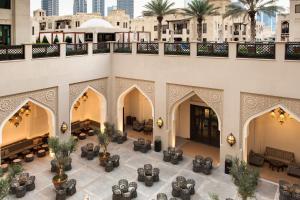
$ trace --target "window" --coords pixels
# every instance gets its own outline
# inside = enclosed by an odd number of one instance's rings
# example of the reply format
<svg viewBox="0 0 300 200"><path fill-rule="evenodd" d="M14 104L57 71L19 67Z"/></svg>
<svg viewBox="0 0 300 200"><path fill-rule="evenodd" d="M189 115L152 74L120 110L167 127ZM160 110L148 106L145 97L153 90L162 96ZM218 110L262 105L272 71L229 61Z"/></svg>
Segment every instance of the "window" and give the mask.
<svg viewBox="0 0 300 200"><path fill-rule="evenodd" d="M203 38L203 42L207 42L207 38Z"/></svg>
<svg viewBox="0 0 300 200"><path fill-rule="evenodd" d="M0 8L5 9L11 9L11 0L1 0L0 3Z"/></svg>
<svg viewBox="0 0 300 200"><path fill-rule="evenodd" d="M142 32L144 32L144 26L142 26Z"/></svg>
<svg viewBox="0 0 300 200"><path fill-rule="evenodd" d="M32 28L32 35L36 34L35 33L35 30L33 26Z"/></svg>
<svg viewBox="0 0 300 200"><path fill-rule="evenodd" d="M228 27L228 25L225 25L225 31L227 31Z"/></svg>
<svg viewBox="0 0 300 200"><path fill-rule="evenodd" d="M117 26L121 25L120 24L120 22L117 22Z"/></svg>
<svg viewBox="0 0 300 200"><path fill-rule="evenodd" d="M52 29L52 23L48 23L48 29Z"/></svg>
<svg viewBox="0 0 300 200"><path fill-rule="evenodd" d="M0 45L10 45L11 43L11 29L10 25L1 25L0 23Z"/></svg>
<svg viewBox="0 0 300 200"><path fill-rule="evenodd" d="M207 23L203 23L203 33L207 33Z"/></svg>
<svg viewBox="0 0 300 200"><path fill-rule="evenodd" d="M300 4L296 4L298 5L295 5L295 13L300 13Z"/></svg>
<svg viewBox="0 0 300 200"><path fill-rule="evenodd" d="M154 31L157 31L157 26L154 26Z"/></svg>
<svg viewBox="0 0 300 200"><path fill-rule="evenodd" d="M79 27L80 25L80 21L76 21L75 24L76 27Z"/></svg>

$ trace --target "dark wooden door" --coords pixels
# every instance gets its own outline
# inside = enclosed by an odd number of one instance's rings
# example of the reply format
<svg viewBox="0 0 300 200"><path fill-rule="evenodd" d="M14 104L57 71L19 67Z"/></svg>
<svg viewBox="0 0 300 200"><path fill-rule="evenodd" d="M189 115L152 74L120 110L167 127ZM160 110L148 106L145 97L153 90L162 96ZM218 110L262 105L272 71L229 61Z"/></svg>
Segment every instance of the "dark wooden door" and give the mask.
<svg viewBox="0 0 300 200"><path fill-rule="evenodd" d="M212 109L208 107L199 106L195 105L191 105L190 108L190 134L191 140L192 140L206 144L217 147L221 146L220 145L220 133L218 129L218 120L216 115Z"/></svg>

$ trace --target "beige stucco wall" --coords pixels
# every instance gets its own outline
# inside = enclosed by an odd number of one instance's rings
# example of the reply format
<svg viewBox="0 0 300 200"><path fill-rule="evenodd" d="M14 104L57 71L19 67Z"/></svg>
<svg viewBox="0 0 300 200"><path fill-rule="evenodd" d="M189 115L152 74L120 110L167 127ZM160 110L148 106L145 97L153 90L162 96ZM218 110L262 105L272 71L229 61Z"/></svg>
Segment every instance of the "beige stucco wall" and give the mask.
<svg viewBox="0 0 300 200"><path fill-rule="evenodd" d="M285 123L282 125L268 113L267 113L257 118L250 123L249 128L250 129L248 139L248 151L252 149L254 151L260 153L265 153L265 147L267 146L292 152L294 153L297 161L300 162L300 149L299 145L300 133L300 123L294 119L287 119Z"/></svg>

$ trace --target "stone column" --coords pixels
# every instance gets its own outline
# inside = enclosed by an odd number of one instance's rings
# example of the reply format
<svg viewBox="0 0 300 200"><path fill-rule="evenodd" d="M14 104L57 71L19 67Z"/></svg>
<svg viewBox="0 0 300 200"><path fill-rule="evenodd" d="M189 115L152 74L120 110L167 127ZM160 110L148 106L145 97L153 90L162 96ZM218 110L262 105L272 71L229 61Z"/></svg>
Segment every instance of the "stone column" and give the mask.
<svg viewBox="0 0 300 200"><path fill-rule="evenodd" d="M24 48L25 60L28 61L32 59L32 44L24 44Z"/></svg>
<svg viewBox="0 0 300 200"><path fill-rule="evenodd" d="M66 56L66 43L64 42L62 43L60 43L60 58L65 58Z"/></svg>
<svg viewBox="0 0 300 200"><path fill-rule="evenodd" d="M133 42L131 43L132 47L132 55L136 55L137 53L137 42Z"/></svg>
<svg viewBox="0 0 300 200"><path fill-rule="evenodd" d="M197 42L191 42L190 45L190 56L193 58L197 57Z"/></svg>
<svg viewBox="0 0 300 200"><path fill-rule="evenodd" d="M164 42L159 42L159 56L164 56Z"/></svg>
<svg viewBox="0 0 300 200"><path fill-rule="evenodd" d="M70 135L71 131L70 113L69 96L69 84L63 84L58 87L58 120L57 124L58 124L57 132L57 136L60 137L64 137ZM60 128L63 122L66 122L68 125L68 129L66 133L62 134L60 130Z"/></svg>
<svg viewBox="0 0 300 200"><path fill-rule="evenodd" d="M93 55L93 43L91 42L86 43L88 44L88 55L91 56Z"/></svg>
<svg viewBox="0 0 300 200"><path fill-rule="evenodd" d="M283 62L285 59L285 44L287 43L283 42L276 42L275 47L275 57L276 61L278 61Z"/></svg>
<svg viewBox="0 0 300 200"><path fill-rule="evenodd" d="M236 58L237 48L237 42L228 42L228 55L230 59L234 59Z"/></svg>

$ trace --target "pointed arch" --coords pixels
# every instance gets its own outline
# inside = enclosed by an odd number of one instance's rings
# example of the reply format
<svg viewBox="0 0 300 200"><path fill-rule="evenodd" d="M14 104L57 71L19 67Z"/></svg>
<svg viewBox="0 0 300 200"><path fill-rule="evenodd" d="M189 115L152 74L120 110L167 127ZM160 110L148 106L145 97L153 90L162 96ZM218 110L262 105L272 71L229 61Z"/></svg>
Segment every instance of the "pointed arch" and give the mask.
<svg viewBox="0 0 300 200"><path fill-rule="evenodd" d="M148 101L151 107L152 113L152 117L154 120L154 107L153 103L151 99L138 85L134 84L121 93L117 99L117 126L118 130L124 131L123 130L123 114L124 100L127 94L128 94L135 89L137 89Z"/></svg>
<svg viewBox="0 0 300 200"><path fill-rule="evenodd" d="M94 88L91 86L89 85L83 89L81 93L75 98L70 107L70 124L72 124L72 116L73 108L75 104L80 98L85 93L89 90L90 90L95 93L98 98L99 98L100 102L99 108L100 110L100 124L104 124L105 121L106 123L107 117L107 101L104 95ZM101 127L103 127L102 125Z"/></svg>
<svg viewBox="0 0 300 200"><path fill-rule="evenodd" d="M56 118L53 110L44 104L32 98L27 98L21 103L11 112L10 113L0 125L0 144L2 144L3 133L3 129L5 125L9 120L9 119L13 117L13 115L25 105L30 102L33 104L38 105L36 106L40 107L46 111L48 117L49 131L49 136L55 136L56 134Z"/></svg>
<svg viewBox="0 0 300 200"><path fill-rule="evenodd" d="M218 128L220 132L220 146L222 143L222 130L221 117L220 117L218 112L210 105L210 103L205 100L196 92L192 90L183 96L171 105L170 104L170 109L168 112L169 118L168 122L170 130L169 139L169 145L174 147L175 146L176 134L176 124L175 115L176 111L180 104L184 103L183 102L196 95L198 97L214 111L217 116L218 120Z"/></svg>
<svg viewBox="0 0 300 200"><path fill-rule="evenodd" d="M247 119L243 125L242 132L242 155L244 160L247 161L248 157L247 152L247 139L249 135L249 125L252 120L257 118L265 114L270 112L275 109L280 108L293 117L293 119L298 120L296 121L300 122L300 117L291 111L282 104L277 104L253 115Z"/></svg>

